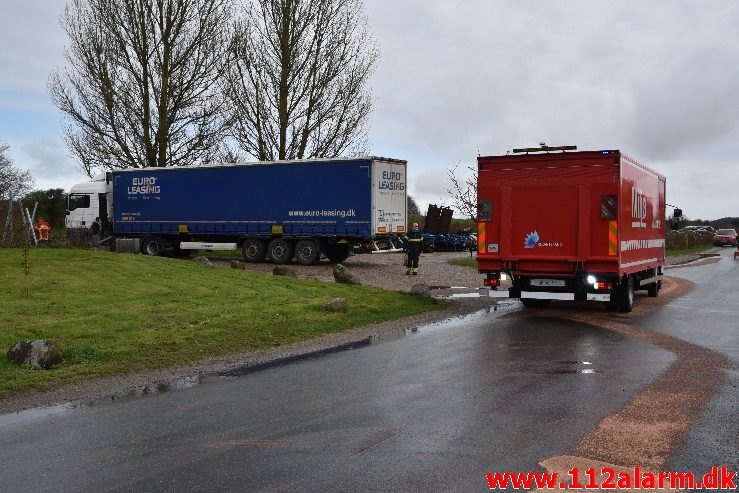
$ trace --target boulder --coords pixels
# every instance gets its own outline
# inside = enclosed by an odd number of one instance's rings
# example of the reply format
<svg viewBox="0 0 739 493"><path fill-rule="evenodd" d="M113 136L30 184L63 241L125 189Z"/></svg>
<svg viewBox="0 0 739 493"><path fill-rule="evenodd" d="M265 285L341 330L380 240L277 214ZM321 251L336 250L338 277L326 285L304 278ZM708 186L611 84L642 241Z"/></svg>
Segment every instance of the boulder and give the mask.
<svg viewBox="0 0 739 493"><path fill-rule="evenodd" d="M416 284L411 287L410 292L411 295L425 297L431 297L431 290L429 286L425 284Z"/></svg>
<svg viewBox="0 0 739 493"><path fill-rule="evenodd" d="M296 278L297 276L295 272L291 267L284 265L276 265L273 269L273 275L278 276L284 276Z"/></svg>
<svg viewBox="0 0 739 493"><path fill-rule="evenodd" d="M208 267L214 267L210 260L206 257L200 256L193 258L193 262L194 261Z"/></svg>
<svg viewBox="0 0 739 493"><path fill-rule="evenodd" d="M247 265L243 262L238 260L231 260L230 265L232 269L245 270L246 266Z"/></svg>
<svg viewBox="0 0 739 493"><path fill-rule="evenodd" d="M323 308L328 311L335 312L346 312L348 308L348 303L346 298L335 298L327 303L323 305Z"/></svg>
<svg viewBox="0 0 739 493"><path fill-rule="evenodd" d="M335 264L333 267L333 272L334 278L337 283L356 285L360 284L360 283L353 274L346 269L342 264Z"/></svg>
<svg viewBox="0 0 739 493"><path fill-rule="evenodd" d="M48 368L62 361L61 352L59 348L53 341L45 340L26 340L17 343L7 351L7 357L10 362L17 365L27 364L33 368Z"/></svg>

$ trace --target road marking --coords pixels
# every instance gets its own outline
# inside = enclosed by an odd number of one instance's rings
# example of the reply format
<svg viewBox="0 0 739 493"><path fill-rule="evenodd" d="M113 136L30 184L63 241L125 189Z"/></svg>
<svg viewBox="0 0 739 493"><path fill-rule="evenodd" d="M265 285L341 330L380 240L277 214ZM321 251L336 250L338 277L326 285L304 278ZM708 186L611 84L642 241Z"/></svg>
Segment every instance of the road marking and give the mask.
<svg viewBox="0 0 739 493"><path fill-rule="evenodd" d="M707 312L714 313L718 313L730 315L739 315L739 310L712 309L692 306L682 306L676 303L672 303L666 306L669 308L674 308L692 311Z"/></svg>
<svg viewBox="0 0 739 493"><path fill-rule="evenodd" d="M246 439L242 440L228 440L217 442L209 443L207 448L243 447L241 448L279 448L302 449L310 448L310 446L306 444L298 443L286 440L275 440L253 439Z"/></svg>

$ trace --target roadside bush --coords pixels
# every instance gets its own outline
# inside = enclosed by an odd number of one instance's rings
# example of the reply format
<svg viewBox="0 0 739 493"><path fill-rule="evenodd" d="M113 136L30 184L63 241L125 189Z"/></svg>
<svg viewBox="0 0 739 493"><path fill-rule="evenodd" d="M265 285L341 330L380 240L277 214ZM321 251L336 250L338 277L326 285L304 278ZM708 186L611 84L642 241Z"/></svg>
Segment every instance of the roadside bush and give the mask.
<svg viewBox="0 0 739 493"><path fill-rule="evenodd" d="M707 232L701 233L686 231L668 231L666 238L666 248L671 250L680 249L688 249L712 244L713 240L713 234Z"/></svg>

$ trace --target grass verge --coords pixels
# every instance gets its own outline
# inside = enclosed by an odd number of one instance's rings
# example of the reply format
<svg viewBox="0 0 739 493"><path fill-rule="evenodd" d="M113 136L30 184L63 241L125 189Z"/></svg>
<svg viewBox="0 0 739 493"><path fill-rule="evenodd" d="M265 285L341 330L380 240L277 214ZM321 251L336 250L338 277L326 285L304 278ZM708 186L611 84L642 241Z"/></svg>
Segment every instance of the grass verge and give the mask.
<svg viewBox="0 0 739 493"><path fill-rule="evenodd" d="M475 258L467 258L463 259L454 259L448 261L452 265L477 268L477 262Z"/></svg>
<svg viewBox="0 0 739 493"><path fill-rule="evenodd" d="M0 350L0 399L22 389L42 390L91 378L163 367L221 355L254 351L444 307L442 302L374 288L294 279L253 272L205 267L192 261L109 253L102 251L66 249L33 249L30 254L30 296L26 295L21 249L0 249ZM27 339L50 339L59 343L65 362L49 370L33 370L10 364L3 353L15 343ZM347 297L349 309L345 314L325 311L321 306L335 297Z"/></svg>
<svg viewBox="0 0 739 493"><path fill-rule="evenodd" d="M666 255L669 256L686 255L699 253L704 252L713 248L713 245L709 244L691 248L679 249L666 249Z"/></svg>

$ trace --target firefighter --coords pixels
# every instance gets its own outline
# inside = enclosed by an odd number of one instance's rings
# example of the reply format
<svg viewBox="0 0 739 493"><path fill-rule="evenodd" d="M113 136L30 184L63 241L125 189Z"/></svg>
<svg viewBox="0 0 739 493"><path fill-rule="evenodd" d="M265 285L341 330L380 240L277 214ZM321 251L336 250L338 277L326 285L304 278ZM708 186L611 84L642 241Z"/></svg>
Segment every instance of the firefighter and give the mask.
<svg viewBox="0 0 739 493"><path fill-rule="evenodd" d="M36 231L37 238L39 242L49 242L49 234L51 227L49 223L42 218L39 218L39 220L34 227Z"/></svg>
<svg viewBox="0 0 739 493"><path fill-rule="evenodd" d="M422 236L420 232L418 223L413 223L412 229L404 238L407 243L407 252L408 256L406 276L411 274L418 275L419 259L422 247Z"/></svg>
<svg viewBox="0 0 739 493"><path fill-rule="evenodd" d="M97 243L100 239L102 231L102 227L100 217L96 217L94 222L90 226L89 231L92 236L93 245Z"/></svg>

